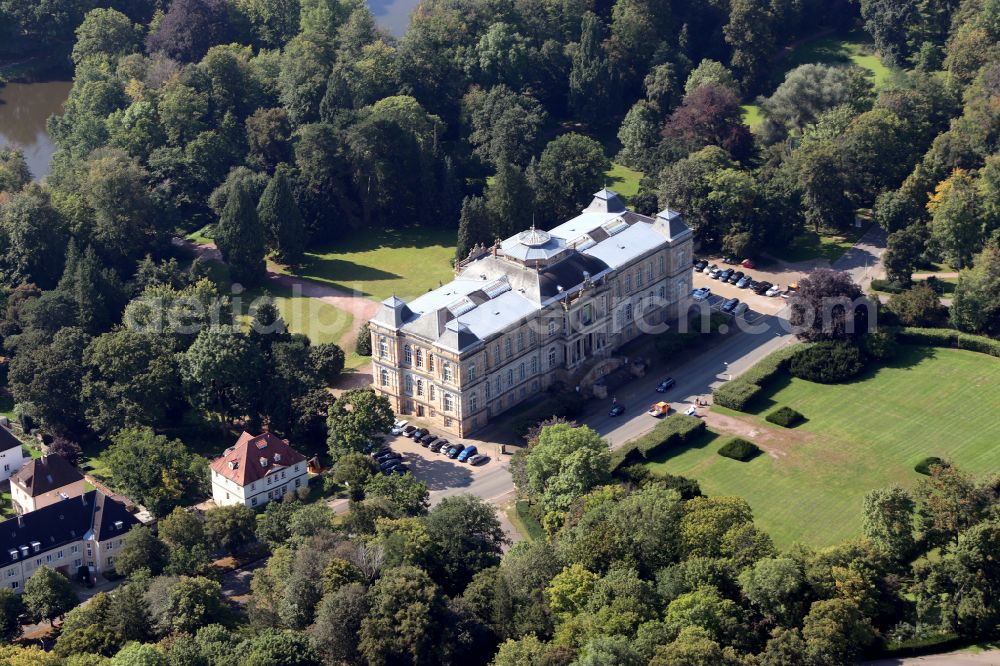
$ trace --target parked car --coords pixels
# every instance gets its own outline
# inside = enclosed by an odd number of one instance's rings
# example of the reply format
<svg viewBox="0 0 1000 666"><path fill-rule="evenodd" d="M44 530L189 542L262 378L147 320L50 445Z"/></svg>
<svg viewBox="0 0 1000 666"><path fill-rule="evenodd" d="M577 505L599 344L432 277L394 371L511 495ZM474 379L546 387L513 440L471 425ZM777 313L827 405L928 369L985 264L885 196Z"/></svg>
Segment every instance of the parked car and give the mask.
<svg viewBox="0 0 1000 666"><path fill-rule="evenodd" d="M725 269L721 271L714 277L722 282L726 282L734 273L734 269L728 268L730 269Z"/></svg>
<svg viewBox="0 0 1000 666"><path fill-rule="evenodd" d="M400 464L390 468L390 472L394 474L400 475L404 475L410 471L408 467L404 464Z"/></svg>
<svg viewBox="0 0 1000 666"><path fill-rule="evenodd" d="M693 265L695 271L699 272L703 270L709 263L705 260L695 260Z"/></svg>
<svg viewBox="0 0 1000 666"><path fill-rule="evenodd" d="M741 263L741 266L748 269L752 269L757 268L755 264L751 259L747 258L748 259L744 259Z"/></svg>
<svg viewBox="0 0 1000 666"><path fill-rule="evenodd" d="M363 449L364 454L369 454L377 449L382 448L382 441L370 441Z"/></svg>
<svg viewBox="0 0 1000 666"><path fill-rule="evenodd" d="M746 275L740 279L736 284L737 287L742 289L744 288L748 288L752 280L751 276Z"/></svg>
<svg viewBox="0 0 1000 666"><path fill-rule="evenodd" d="M773 285L769 282L763 281L758 282L756 287L752 287L753 291L760 295L764 295Z"/></svg>
<svg viewBox="0 0 1000 666"><path fill-rule="evenodd" d="M666 378L657 385L655 389L657 393L664 393L675 385L675 380L671 377Z"/></svg>
<svg viewBox="0 0 1000 666"><path fill-rule="evenodd" d="M408 425L403 428L402 433L403 436L410 437L415 430L416 430L416 426Z"/></svg>
<svg viewBox="0 0 1000 666"><path fill-rule="evenodd" d="M397 458L390 458L380 463L379 467L381 471L386 471L392 468L401 464L401 459Z"/></svg>
<svg viewBox="0 0 1000 666"><path fill-rule="evenodd" d="M433 442L428 446L428 450L436 453L440 450L442 446L449 446L449 441L440 439Z"/></svg>
<svg viewBox="0 0 1000 666"><path fill-rule="evenodd" d="M475 445L470 445L465 448L461 451L457 457L458 462L467 462L469 458L477 453L477 449Z"/></svg>
<svg viewBox="0 0 1000 666"><path fill-rule="evenodd" d="M743 302L737 305L733 310L733 315L738 316L742 315L747 311L749 307L747 303Z"/></svg>
<svg viewBox="0 0 1000 666"><path fill-rule="evenodd" d="M771 297L777 296L782 293L782 289L780 285L771 285L765 293L766 296Z"/></svg>
<svg viewBox="0 0 1000 666"><path fill-rule="evenodd" d="M429 434L420 439L419 443L423 447L428 448L430 444L438 439L434 434Z"/></svg>
<svg viewBox="0 0 1000 666"><path fill-rule="evenodd" d="M390 431L391 434L397 436L401 434L408 423L406 420L396 420L393 425Z"/></svg>
<svg viewBox="0 0 1000 666"><path fill-rule="evenodd" d="M481 454L476 454L469 458L468 463L471 465L475 466L483 464L489 460L488 456Z"/></svg>
<svg viewBox="0 0 1000 666"><path fill-rule="evenodd" d="M402 459L402 454L392 451L390 451L376 458L376 461L381 464L385 462L390 459Z"/></svg>
<svg viewBox="0 0 1000 666"><path fill-rule="evenodd" d="M698 301L703 301L708 298L711 294L711 289L707 287L700 287L702 288L697 288L692 291L692 296L693 300Z"/></svg>
<svg viewBox="0 0 1000 666"><path fill-rule="evenodd" d="M715 264L710 264L705 267L702 271L702 273L710 275L712 272L718 270L718 266Z"/></svg>
<svg viewBox="0 0 1000 666"><path fill-rule="evenodd" d="M370 456L375 459L387 453L391 452L391 449L387 447L380 447L370 452Z"/></svg>
<svg viewBox="0 0 1000 666"><path fill-rule="evenodd" d="M456 444L449 447L447 453L447 457L454 459L464 450L465 446L461 444Z"/></svg>
<svg viewBox="0 0 1000 666"><path fill-rule="evenodd" d="M624 404L616 403L609 412L609 417L616 417L622 415L626 411Z"/></svg>
<svg viewBox="0 0 1000 666"><path fill-rule="evenodd" d="M722 305L721 310L722 312L731 313L740 302L740 300L736 298L730 298Z"/></svg>
<svg viewBox="0 0 1000 666"><path fill-rule="evenodd" d="M723 262L730 265L739 263L738 262L738 261L735 257L731 256L727 256L723 258Z"/></svg>
<svg viewBox="0 0 1000 666"><path fill-rule="evenodd" d="M420 438L429 433L429 431L425 429L419 428L411 432L410 436L413 440L419 442Z"/></svg>
<svg viewBox="0 0 1000 666"><path fill-rule="evenodd" d="M743 278L745 274L741 271L736 271L730 275L730 276L726 281L731 284L735 285Z"/></svg>

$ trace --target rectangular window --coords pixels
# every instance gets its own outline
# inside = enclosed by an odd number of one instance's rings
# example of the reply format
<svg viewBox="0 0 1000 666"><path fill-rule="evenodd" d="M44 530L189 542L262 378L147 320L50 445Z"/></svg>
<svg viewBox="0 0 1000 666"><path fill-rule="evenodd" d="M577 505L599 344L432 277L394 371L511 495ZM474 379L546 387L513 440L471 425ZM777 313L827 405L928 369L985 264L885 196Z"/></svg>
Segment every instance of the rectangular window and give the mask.
<svg viewBox="0 0 1000 666"><path fill-rule="evenodd" d="M557 360L557 356L556 349L553 347L549 352L548 358L549 368L555 368Z"/></svg>
<svg viewBox="0 0 1000 666"><path fill-rule="evenodd" d="M514 373L513 369L508 369L507 376L507 385L508 387L512 387L514 383Z"/></svg>
<svg viewBox="0 0 1000 666"><path fill-rule="evenodd" d="M444 407L445 411L453 411L454 403L453 395L447 392L444 396Z"/></svg>
<svg viewBox="0 0 1000 666"><path fill-rule="evenodd" d="M534 329L533 327L529 329L529 345L534 345L536 342L536 334Z"/></svg>
<svg viewBox="0 0 1000 666"><path fill-rule="evenodd" d="M452 367L448 361L443 364L443 376L444 380L450 382L453 380Z"/></svg>
<svg viewBox="0 0 1000 666"><path fill-rule="evenodd" d="M626 303L624 310L624 316L626 322L631 322L633 319L633 308L631 303Z"/></svg>
<svg viewBox="0 0 1000 666"><path fill-rule="evenodd" d="M650 283L653 281L653 267L652 262L651 262L647 264L647 278Z"/></svg>
<svg viewBox="0 0 1000 666"><path fill-rule="evenodd" d="M550 337L556 334L556 323L553 319L548 322L548 334Z"/></svg>
<svg viewBox="0 0 1000 666"><path fill-rule="evenodd" d="M423 396L424 392L423 387L423 381L419 379L416 382L416 392L417 396Z"/></svg>
<svg viewBox="0 0 1000 666"><path fill-rule="evenodd" d="M413 390L413 379L411 375L406 375L404 381L404 389L407 394L412 394Z"/></svg>
<svg viewBox="0 0 1000 666"><path fill-rule="evenodd" d="M432 371L434 370L434 357L432 354L428 354L428 369Z"/></svg>
<svg viewBox="0 0 1000 666"><path fill-rule="evenodd" d="M502 392L502 383L501 376L498 374L495 379L495 380L496 391L499 396Z"/></svg>
<svg viewBox="0 0 1000 666"><path fill-rule="evenodd" d="M642 288L643 284L643 275L641 267L636 271L637 288Z"/></svg>
<svg viewBox="0 0 1000 666"><path fill-rule="evenodd" d="M488 400L491 394L491 385L489 381L485 382L485 396Z"/></svg>
<svg viewBox="0 0 1000 666"><path fill-rule="evenodd" d="M258 498L254 497L251 500L251 504L252 506L256 506L258 501Z"/></svg>
<svg viewBox="0 0 1000 666"><path fill-rule="evenodd" d="M388 386L389 382L389 378L388 371L384 368L380 370L380 382L382 386Z"/></svg>
<svg viewBox="0 0 1000 666"><path fill-rule="evenodd" d="M524 349L524 331L518 331L517 336L517 348L518 352L522 352Z"/></svg>
<svg viewBox="0 0 1000 666"><path fill-rule="evenodd" d="M77 557L74 561L74 566L78 567L82 565L82 559L78 558Z"/></svg>
<svg viewBox="0 0 1000 666"><path fill-rule="evenodd" d="M664 274L665 270L665 259L663 254L658 255L658 269L660 275Z"/></svg>
<svg viewBox="0 0 1000 666"><path fill-rule="evenodd" d="M470 364L468 368L468 378L470 382L474 382L476 378L476 364Z"/></svg>
<svg viewBox="0 0 1000 666"><path fill-rule="evenodd" d="M387 348L387 343L384 337L379 339L379 353L380 357L385 357L388 355Z"/></svg>
<svg viewBox="0 0 1000 666"><path fill-rule="evenodd" d="M404 347L404 362L407 364L412 364L412 351L409 345Z"/></svg>
<svg viewBox="0 0 1000 666"><path fill-rule="evenodd" d="M478 410L478 399L476 394L472 393L470 396L470 409L473 413Z"/></svg>
<svg viewBox="0 0 1000 666"><path fill-rule="evenodd" d="M79 552L79 547L78 545L75 545L71 546L70 551L71 553L75 554Z"/></svg>
<svg viewBox="0 0 1000 666"><path fill-rule="evenodd" d="M423 366L423 354L421 349L417 349L415 353L416 357L416 365L418 368Z"/></svg>
<svg viewBox="0 0 1000 666"><path fill-rule="evenodd" d="M452 418L450 417L445 417L444 419L444 423L445 427L451 427L453 422Z"/></svg>
<svg viewBox="0 0 1000 666"><path fill-rule="evenodd" d="M625 277L625 289L626 293L631 292L632 288L632 277L631 273L627 273Z"/></svg>
<svg viewBox="0 0 1000 666"><path fill-rule="evenodd" d="M48 563L52 562L52 554L47 554L46 557L46 562ZM110 548L110 543L109 545L109 550Z"/></svg>
<svg viewBox="0 0 1000 666"><path fill-rule="evenodd" d="M535 375L538 371L538 359L536 355L531 358L531 374Z"/></svg>
<svg viewBox="0 0 1000 666"><path fill-rule="evenodd" d="M432 384L431 386L430 384L429 394L430 400L433 401L436 399L436 387Z"/></svg>
<svg viewBox="0 0 1000 666"><path fill-rule="evenodd" d="M525 379L526 375L526 367L524 363L522 362L519 366L519 380L522 381Z"/></svg>
<svg viewBox="0 0 1000 666"><path fill-rule="evenodd" d="M19 582L17 581L13 581L11 585L11 588L14 589L18 589L19 587Z"/></svg>
<svg viewBox="0 0 1000 666"><path fill-rule="evenodd" d="M506 337L504 341L505 353L507 358L510 358L513 354L513 348L512 341L510 337Z"/></svg>

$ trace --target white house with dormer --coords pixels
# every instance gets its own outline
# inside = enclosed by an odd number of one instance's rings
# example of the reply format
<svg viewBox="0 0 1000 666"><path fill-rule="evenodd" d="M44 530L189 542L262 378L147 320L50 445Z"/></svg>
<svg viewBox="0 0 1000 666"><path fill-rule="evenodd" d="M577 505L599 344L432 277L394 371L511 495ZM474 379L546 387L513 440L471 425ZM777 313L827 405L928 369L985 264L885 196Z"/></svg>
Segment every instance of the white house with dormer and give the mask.
<svg viewBox="0 0 1000 666"><path fill-rule="evenodd" d="M242 504L249 507L257 507L273 500L279 500L288 493L308 484L307 458L290 446L288 441L266 432L255 437L244 431L233 447L229 448L210 464L213 500L218 507Z"/></svg>

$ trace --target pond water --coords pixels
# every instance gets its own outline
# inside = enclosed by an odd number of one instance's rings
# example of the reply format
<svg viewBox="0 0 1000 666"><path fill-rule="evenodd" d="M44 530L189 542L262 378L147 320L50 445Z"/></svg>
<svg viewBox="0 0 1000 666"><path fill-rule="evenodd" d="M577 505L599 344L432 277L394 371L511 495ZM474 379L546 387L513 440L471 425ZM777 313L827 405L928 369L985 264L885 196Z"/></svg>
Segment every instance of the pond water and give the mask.
<svg viewBox="0 0 1000 666"><path fill-rule="evenodd" d="M51 159L56 147L46 131L46 121L50 115L61 113L72 84L67 80L35 83L10 83L0 88L0 145L8 144L22 149L34 179L40 179L49 173ZM420 0L369 0L370 7L377 22L398 37L402 36L409 23L410 15Z"/></svg>
<svg viewBox="0 0 1000 666"><path fill-rule="evenodd" d="M22 149L33 177L37 180L49 173L51 157L56 147L46 131L46 121L50 115L61 113L63 105L69 94L71 83L67 81L36 83L10 83L0 88L0 145L9 144Z"/></svg>
<svg viewBox="0 0 1000 666"><path fill-rule="evenodd" d="M392 34L397 37L402 37L409 23L410 15L419 3L419 0L368 0L368 4L377 23L388 30Z"/></svg>

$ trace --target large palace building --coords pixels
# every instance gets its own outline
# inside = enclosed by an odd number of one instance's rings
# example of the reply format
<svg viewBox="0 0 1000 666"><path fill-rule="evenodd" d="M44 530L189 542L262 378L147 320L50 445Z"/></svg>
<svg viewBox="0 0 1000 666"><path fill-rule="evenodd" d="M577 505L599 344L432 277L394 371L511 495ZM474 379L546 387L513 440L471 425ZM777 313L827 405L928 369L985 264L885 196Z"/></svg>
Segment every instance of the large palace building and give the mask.
<svg viewBox="0 0 1000 666"><path fill-rule="evenodd" d="M454 436L466 436L487 425L495 417L547 389L555 382L573 384L622 345L676 313L686 308L691 290L692 233L678 213L668 209L652 218L629 211L615 192L605 189L595 194L592 202L580 215L547 232L530 228L489 248L478 247L456 266L456 279L407 303L396 297L386 299L372 320L373 380L376 390L387 396L398 414L414 416Z"/></svg>

